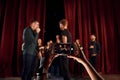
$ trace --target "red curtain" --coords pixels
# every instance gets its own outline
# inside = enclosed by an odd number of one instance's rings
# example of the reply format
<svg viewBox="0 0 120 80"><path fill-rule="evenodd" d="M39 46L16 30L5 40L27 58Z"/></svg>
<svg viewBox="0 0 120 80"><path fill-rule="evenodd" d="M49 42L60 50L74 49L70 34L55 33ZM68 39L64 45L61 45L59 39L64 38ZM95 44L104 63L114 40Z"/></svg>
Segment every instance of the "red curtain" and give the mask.
<svg viewBox="0 0 120 80"><path fill-rule="evenodd" d="M45 12L46 7L45 0L0 0L0 20L1 34L0 41L1 39L0 48L0 77L3 77L16 76L20 75L21 66L21 62L22 58L21 59L22 54L21 47L22 41L22 37L23 29L27 26L28 26L30 21L34 19L38 20L40 22L40 26L41 30L40 37L41 38L43 39L45 26Z"/></svg>
<svg viewBox="0 0 120 80"><path fill-rule="evenodd" d="M65 15L69 22L69 29L72 35L73 40L77 39L75 38L80 38L81 42L84 47L84 52L87 57L87 59L89 54L87 48L88 48L89 36L91 34L95 34L97 38L101 45L101 52L98 57L98 71L104 73L120 73L120 63L119 65L120 57L119 59L120 53L119 47L120 43L120 7L119 0L64 0ZM22 50L21 52L22 36L23 30L29 23L32 19L37 19L40 23L41 30L40 37L40 38L44 39L44 35L46 10L46 6L45 1L47 0L0 0L0 50L0 77L18 76L21 72L21 62ZM74 61L72 61L72 67L70 64L70 68L71 72L73 72L75 67L74 66Z"/></svg>
<svg viewBox="0 0 120 80"><path fill-rule="evenodd" d="M84 48L85 55L89 58L88 55L89 55L88 50L89 35L91 34L95 34L97 38L101 45L101 52L98 57L98 61L97 66L99 72L106 73L120 73L120 65L119 61L120 61L119 55L120 49L119 51L120 39L120 4L119 0L64 0L64 4L65 14L66 19L69 21L69 29L72 35L73 40L79 38ZM74 64L73 60L70 67L72 73L75 67L73 64Z"/></svg>

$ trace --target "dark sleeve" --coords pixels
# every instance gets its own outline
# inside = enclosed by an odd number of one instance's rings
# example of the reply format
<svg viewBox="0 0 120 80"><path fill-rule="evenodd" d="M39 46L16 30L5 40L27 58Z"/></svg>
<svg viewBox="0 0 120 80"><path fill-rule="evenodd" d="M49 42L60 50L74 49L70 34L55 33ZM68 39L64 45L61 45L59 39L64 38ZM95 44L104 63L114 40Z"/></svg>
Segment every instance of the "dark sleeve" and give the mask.
<svg viewBox="0 0 120 80"><path fill-rule="evenodd" d="M33 33L29 28L28 28L24 30L23 37L25 44L26 42L29 43L36 43L36 40L38 36L37 33L34 33L34 36Z"/></svg>

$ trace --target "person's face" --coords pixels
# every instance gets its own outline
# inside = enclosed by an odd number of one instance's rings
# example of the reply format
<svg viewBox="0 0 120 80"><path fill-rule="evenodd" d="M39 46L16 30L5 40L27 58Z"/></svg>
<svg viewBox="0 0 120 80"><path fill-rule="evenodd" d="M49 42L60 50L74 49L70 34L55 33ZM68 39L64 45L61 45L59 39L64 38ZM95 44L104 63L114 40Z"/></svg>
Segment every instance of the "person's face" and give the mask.
<svg viewBox="0 0 120 80"><path fill-rule="evenodd" d="M61 30L64 30L64 25L63 24L59 24Z"/></svg>
<svg viewBox="0 0 120 80"><path fill-rule="evenodd" d="M91 41L95 41L96 39L95 35L91 35L90 37Z"/></svg>
<svg viewBox="0 0 120 80"><path fill-rule="evenodd" d="M36 22L31 23L31 26L33 30L37 30L35 29L39 28L39 22L36 21Z"/></svg>

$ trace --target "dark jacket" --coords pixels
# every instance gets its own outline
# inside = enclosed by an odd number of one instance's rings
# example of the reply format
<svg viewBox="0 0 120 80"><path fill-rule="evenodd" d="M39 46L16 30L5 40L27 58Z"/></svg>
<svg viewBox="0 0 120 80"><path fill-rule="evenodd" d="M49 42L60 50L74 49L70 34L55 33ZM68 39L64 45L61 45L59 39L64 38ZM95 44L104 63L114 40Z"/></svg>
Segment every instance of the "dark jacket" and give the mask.
<svg viewBox="0 0 120 80"><path fill-rule="evenodd" d="M88 50L89 48L89 52L90 54L95 53L97 54L100 53L100 44L98 42L94 41L90 41L89 43ZM94 49L91 49L90 47L91 45L94 46Z"/></svg>
<svg viewBox="0 0 120 80"><path fill-rule="evenodd" d="M24 44L23 49L24 53L28 53L32 55L36 55L37 49L37 42L38 34L34 31L30 28L32 27L26 27L23 32L23 40Z"/></svg>

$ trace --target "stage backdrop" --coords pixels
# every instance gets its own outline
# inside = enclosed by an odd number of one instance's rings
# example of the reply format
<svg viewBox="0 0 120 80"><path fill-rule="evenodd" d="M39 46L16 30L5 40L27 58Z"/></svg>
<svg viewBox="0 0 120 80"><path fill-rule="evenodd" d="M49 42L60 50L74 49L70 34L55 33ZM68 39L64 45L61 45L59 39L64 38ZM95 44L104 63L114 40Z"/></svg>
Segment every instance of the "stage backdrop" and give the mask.
<svg viewBox="0 0 120 80"><path fill-rule="evenodd" d="M1 27L0 36L0 41L1 39L0 46L0 77L4 77L15 76L20 75L21 71L21 64L22 54L21 49L22 39L23 29L27 26L28 26L30 21L33 19L35 19L39 21L40 23L41 32L40 33L40 38L42 38L43 40L45 25L44 27L45 21L45 11L46 7L45 2L47 0L0 0L0 29Z"/></svg>
<svg viewBox="0 0 120 80"><path fill-rule="evenodd" d="M89 38L90 33L91 34L95 34L97 38L97 39L100 43L101 47L101 51L99 55L98 54L98 59L97 68L99 72L106 73L120 73L120 62L119 64L120 58L120 51L119 47L120 43L120 1L118 0L64 0L64 9L66 18L69 22L69 29L72 35L73 40L79 38L84 48L85 55L86 55L89 60L88 46ZM70 70L73 70L70 72L74 73L75 66L73 65L71 67L70 65ZM73 62L69 64L73 64L74 62L72 61Z"/></svg>
<svg viewBox="0 0 120 80"><path fill-rule="evenodd" d="M89 35L91 34L95 34L97 38L101 45L101 52L98 56L98 68L99 72L106 73L120 73L120 62L119 64L120 58L120 52L119 48L120 42L120 4L119 0L64 0L64 8L66 19L68 19L69 23L69 29L72 35L73 40L74 40L79 37L84 48L85 55L86 55L88 59L88 50ZM31 19L36 19L41 22L40 23L41 31L40 36L43 40L44 35L46 10L46 6L45 1L47 0L0 0L0 50L0 77L20 76L21 71L21 67L22 51L21 52L22 36L23 30L29 23ZM75 66L74 67L74 62L75 61L71 62L72 66L70 66L71 73L73 73Z"/></svg>

